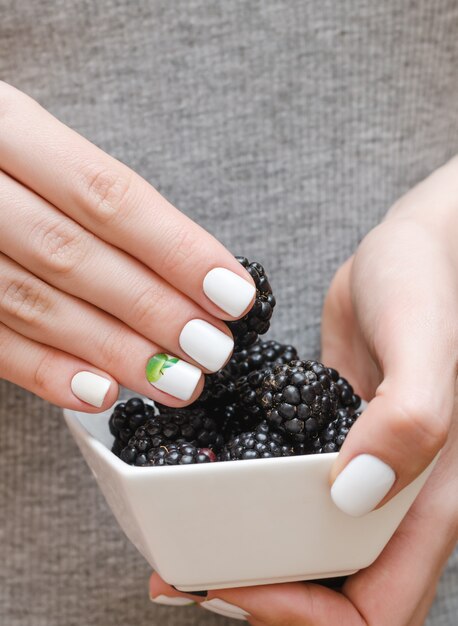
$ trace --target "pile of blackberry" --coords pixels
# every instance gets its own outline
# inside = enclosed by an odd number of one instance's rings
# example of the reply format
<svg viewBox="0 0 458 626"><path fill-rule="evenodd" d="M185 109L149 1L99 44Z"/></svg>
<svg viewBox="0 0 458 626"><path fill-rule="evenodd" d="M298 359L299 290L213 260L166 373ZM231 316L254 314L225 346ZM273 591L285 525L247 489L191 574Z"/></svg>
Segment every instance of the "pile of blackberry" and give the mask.
<svg viewBox="0 0 458 626"><path fill-rule="evenodd" d="M228 325L234 337L235 346L233 351L237 352L252 345L256 342L258 335L262 335L266 333L270 326L270 322L276 302L268 278L262 265L256 261L251 263L244 257L238 256L236 258L239 262L247 271L253 279L256 287L256 296L255 301L250 311L241 319L233 322L229 322Z"/></svg>
<svg viewBox="0 0 458 626"><path fill-rule="evenodd" d="M282 344L274 340L263 341L258 337L268 331L275 302L267 275L259 262L250 263L245 257L236 257L253 278L256 285L256 298L252 308L242 319L228 324L234 336L235 348L231 359L222 370L207 376L203 392L197 401L183 409L175 409L160 404L150 405L135 397L116 406L109 422L110 431L114 437L112 451L128 464L139 466L185 465L223 461L281 457L295 455L339 452L350 429L358 417L361 401L348 381L335 370L313 360L300 360L294 346Z"/></svg>

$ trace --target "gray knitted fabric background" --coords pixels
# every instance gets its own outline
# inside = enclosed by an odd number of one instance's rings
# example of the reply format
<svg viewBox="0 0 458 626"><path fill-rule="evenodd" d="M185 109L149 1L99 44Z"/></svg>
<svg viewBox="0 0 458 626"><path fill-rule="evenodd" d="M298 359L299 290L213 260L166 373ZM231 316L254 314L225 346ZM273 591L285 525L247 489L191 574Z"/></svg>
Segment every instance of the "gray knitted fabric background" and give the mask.
<svg viewBox="0 0 458 626"><path fill-rule="evenodd" d="M222 240L235 253L243 253L266 264L278 301L271 337L296 343L303 356L318 355L320 312L324 294L335 270L400 195L458 151L458 6L455 0L372 1L368 0L229 0L220 3L201 0L76 1L0 0L0 78L27 92L60 119L144 176L178 207ZM232 623L209 612L153 606L147 595L149 568L118 528L64 424L60 410L5 382L0 380L0 626L187 626ZM428 626L456 626L458 611L458 560L456 555L442 581Z"/></svg>

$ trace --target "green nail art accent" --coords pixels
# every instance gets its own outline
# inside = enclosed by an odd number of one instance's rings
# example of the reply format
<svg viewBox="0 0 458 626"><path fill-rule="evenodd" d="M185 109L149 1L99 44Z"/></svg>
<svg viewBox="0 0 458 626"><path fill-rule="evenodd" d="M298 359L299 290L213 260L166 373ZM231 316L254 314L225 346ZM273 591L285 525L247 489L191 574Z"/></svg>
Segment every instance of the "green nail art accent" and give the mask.
<svg viewBox="0 0 458 626"><path fill-rule="evenodd" d="M178 363L179 359L176 357L171 357L169 358L168 358L162 369L165 369L170 367L177 363Z"/></svg>
<svg viewBox="0 0 458 626"><path fill-rule="evenodd" d="M164 353L160 353L150 358L146 366L146 377L149 382L153 383L158 381L163 374L164 376L164 370L171 367L176 364L180 360L176 357L171 357Z"/></svg>

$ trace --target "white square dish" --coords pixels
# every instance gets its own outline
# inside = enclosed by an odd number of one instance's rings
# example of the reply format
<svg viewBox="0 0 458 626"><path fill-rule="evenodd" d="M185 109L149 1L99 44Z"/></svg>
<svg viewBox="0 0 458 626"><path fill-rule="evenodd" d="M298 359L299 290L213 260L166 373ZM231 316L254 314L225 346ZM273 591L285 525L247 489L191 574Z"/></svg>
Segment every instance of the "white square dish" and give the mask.
<svg viewBox="0 0 458 626"><path fill-rule="evenodd" d="M433 463L413 482L381 509L360 518L353 518L340 511L331 500L328 479L336 454L327 454L213 463L193 466L135 467L127 465L110 451L113 439L108 426L110 411L94 415L64 410L65 419L119 524L134 545L166 582L184 591L202 590L342 576L368 566L377 558L403 518L432 470Z"/></svg>

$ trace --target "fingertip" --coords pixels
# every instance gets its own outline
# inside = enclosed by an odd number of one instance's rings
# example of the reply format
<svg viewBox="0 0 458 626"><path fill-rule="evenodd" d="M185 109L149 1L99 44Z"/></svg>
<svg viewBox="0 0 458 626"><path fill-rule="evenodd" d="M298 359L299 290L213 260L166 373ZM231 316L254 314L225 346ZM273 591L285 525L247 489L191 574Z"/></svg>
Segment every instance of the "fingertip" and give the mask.
<svg viewBox="0 0 458 626"><path fill-rule="evenodd" d="M106 395L101 408L100 411L105 411L109 409L114 406L117 402L119 397L119 386L116 380L111 377L111 384Z"/></svg>
<svg viewBox="0 0 458 626"><path fill-rule="evenodd" d="M118 395L118 386L116 381L109 375L102 371L88 368L74 373L70 381L70 389L73 395L82 405L81 410L88 412L103 412L112 406L116 400Z"/></svg>
<svg viewBox="0 0 458 626"><path fill-rule="evenodd" d="M161 603L159 604L179 605L184 606L198 603L205 600L205 597L201 597L188 593L182 592L167 583L154 571L149 578L148 590L151 601ZM178 599L182 601L177 603L172 600ZM184 602L185 599L188 602Z"/></svg>
<svg viewBox="0 0 458 626"><path fill-rule="evenodd" d="M201 368L212 373L221 369L230 358L234 349L234 339L228 327L221 323L221 329L203 319L196 318L187 322L181 331L179 337L179 343L181 350L193 360L198 363Z"/></svg>
<svg viewBox="0 0 458 626"><path fill-rule="evenodd" d="M353 458L340 473L331 487L331 497L335 505L343 512L354 517L359 517L367 514L375 509L382 501L390 491L396 480L396 475L394 471L389 465L373 455L362 454Z"/></svg>
<svg viewBox="0 0 458 626"><path fill-rule="evenodd" d="M360 516L382 507L423 473L432 464L443 444L447 433L443 426L443 420L437 418L434 412L428 411L422 406L422 412L415 408L416 399L408 403L387 385L370 403L352 427L330 472L331 496L336 506L349 515Z"/></svg>
<svg viewBox="0 0 458 626"><path fill-rule="evenodd" d="M223 319L228 315L233 319L237 319L241 317L250 309L253 304L256 293L256 289L253 278L249 274L242 266L239 266L243 273L233 271L223 267L216 267L210 270L203 279L203 290L208 299L219 307L224 314Z"/></svg>
<svg viewBox="0 0 458 626"><path fill-rule="evenodd" d="M201 393L203 386L203 374L201 369L190 363L177 357L164 353L159 353L150 358L146 365L145 371L146 379L155 390L159 392L158 400L163 404L170 406L185 406L195 400Z"/></svg>
<svg viewBox="0 0 458 626"><path fill-rule="evenodd" d="M150 597L160 594L164 591L164 585L166 585L156 572L152 572L149 578L148 585L148 590Z"/></svg>

